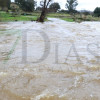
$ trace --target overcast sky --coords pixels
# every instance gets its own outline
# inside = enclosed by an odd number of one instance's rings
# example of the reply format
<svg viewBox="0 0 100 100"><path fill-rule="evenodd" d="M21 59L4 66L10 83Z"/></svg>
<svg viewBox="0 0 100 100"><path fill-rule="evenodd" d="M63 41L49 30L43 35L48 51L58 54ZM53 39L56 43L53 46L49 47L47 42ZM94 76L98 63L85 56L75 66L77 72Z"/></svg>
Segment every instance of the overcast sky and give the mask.
<svg viewBox="0 0 100 100"><path fill-rule="evenodd" d="M100 0L78 0L79 5L77 6L77 10L89 10L93 11L96 7L100 7ZM59 4L60 4L62 9L65 9L65 5L67 0L52 0L55 2L59 2ZM35 0L39 2L42 0ZM11 0L13 1L15 0Z"/></svg>

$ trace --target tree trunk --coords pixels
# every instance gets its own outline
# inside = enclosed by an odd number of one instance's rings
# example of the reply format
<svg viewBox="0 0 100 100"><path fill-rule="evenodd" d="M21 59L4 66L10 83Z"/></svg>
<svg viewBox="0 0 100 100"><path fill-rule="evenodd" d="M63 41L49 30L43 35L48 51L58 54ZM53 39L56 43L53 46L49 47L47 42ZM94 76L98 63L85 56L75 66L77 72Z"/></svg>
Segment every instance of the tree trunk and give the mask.
<svg viewBox="0 0 100 100"><path fill-rule="evenodd" d="M41 16L36 20L39 22L44 22L45 20L46 14L47 12L47 8L49 4L51 1L52 0L48 0L48 3L47 0L44 0L44 3L43 8L41 14Z"/></svg>
<svg viewBox="0 0 100 100"><path fill-rule="evenodd" d="M46 9L43 9L43 10L40 17L39 17L37 21L40 22L44 22L46 14Z"/></svg>

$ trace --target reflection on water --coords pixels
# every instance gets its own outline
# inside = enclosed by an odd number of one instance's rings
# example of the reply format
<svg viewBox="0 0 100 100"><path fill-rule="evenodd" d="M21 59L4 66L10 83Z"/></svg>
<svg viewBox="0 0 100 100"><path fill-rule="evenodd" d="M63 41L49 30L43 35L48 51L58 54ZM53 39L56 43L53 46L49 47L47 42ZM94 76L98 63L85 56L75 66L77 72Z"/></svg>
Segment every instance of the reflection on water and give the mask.
<svg viewBox="0 0 100 100"><path fill-rule="evenodd" d="M59 20L60 19L49 19L53 21L51 22L45 22L44 24L32 22L26 22L24 25L23 22L19 22L2 23L0 25L0 100L100 100L100 69L99 58L100 52L99 47L100 41L99 37L100 27L100 23L98 22L93 22L75 23L71 23ZM41 36L41 32L44 32L48 37L50 41L50 50L49 56L40 63L33 63L33 62L38 60L43 55L45 43L43 37ZM27 56L25 53L24 56L28 58L26 59L28 63L22 63L23 47L22 38L22 37L18 40L18 41L15 46L14 44L20 33L20 36L23 36L26 32L27 34L27 39L26 37L27 43L27 51L26 49ZM9 53L12 49L14 51L10 53L9 59L4 63L5 60L9 54ZM49 48L46 48L45 51L46 52ZM24 42L26 43L26 41L23 41Z"/></svg>

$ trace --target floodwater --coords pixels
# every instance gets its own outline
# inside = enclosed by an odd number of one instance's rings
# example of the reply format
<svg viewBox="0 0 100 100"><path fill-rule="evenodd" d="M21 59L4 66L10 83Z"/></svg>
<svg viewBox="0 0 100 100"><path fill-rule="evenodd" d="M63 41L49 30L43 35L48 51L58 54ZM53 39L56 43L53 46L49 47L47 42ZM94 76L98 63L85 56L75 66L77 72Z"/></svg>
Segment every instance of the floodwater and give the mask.
<svg viewBox="0 0 100 100"><path fill-rule="evenodd" d="M0 100L100 100L100 65L99 61L100 51L100 22L84 22L80 23L68 22L63 21L59 19L50 19L50 21L48 22L43 23L29 22L16 22L0 23Z"/></svg>

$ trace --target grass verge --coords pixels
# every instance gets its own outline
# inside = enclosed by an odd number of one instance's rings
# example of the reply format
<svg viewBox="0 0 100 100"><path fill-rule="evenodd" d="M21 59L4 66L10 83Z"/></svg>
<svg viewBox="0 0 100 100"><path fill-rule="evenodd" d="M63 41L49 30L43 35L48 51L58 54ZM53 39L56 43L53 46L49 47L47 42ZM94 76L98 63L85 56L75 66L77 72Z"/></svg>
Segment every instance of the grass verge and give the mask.
<svg viewBox="0 0 100 100"><path fill-rule="evenodd" d="M37 18L37 16L24 16L22 15L18 16L20 15L12 16L13 15L5 12L0 12L0 21L2 22L15 21L35 21Z"/></svg>

